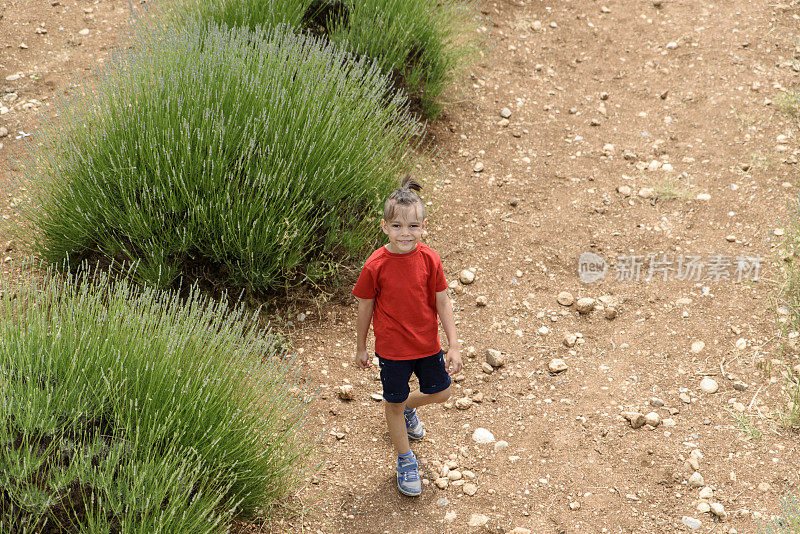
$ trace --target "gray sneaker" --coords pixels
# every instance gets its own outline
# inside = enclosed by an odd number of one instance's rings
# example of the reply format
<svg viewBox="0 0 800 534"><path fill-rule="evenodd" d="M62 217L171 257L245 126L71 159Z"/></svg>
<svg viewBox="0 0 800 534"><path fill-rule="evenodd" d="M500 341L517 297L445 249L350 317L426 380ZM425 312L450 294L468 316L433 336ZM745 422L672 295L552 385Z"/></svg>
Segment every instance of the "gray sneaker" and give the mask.
<svg viewBox="0 0 800 534"><path fill-rule="evenodd" d="M397 465L397 485L399 490L403 495L415 497L420 495L422 490L422 486L420 477L418 463L415 457L410 460L398 456Z"/></svg>
<svg viewBox="0 0 800 534"><path fill-rule="evenodd" d="M408 437L413 440L421 440L424 436L424 429L422 424L417 417L416 409L410 410L406 408L404 414Z"/></svg>

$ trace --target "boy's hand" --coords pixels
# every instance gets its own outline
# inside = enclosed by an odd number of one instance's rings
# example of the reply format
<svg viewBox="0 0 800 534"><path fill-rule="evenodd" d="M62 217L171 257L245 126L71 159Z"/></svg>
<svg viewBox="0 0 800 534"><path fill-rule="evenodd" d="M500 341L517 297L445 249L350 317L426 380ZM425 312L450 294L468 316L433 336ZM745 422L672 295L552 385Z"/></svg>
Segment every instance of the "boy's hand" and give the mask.
<svg viewBox="0 0 800 534"><path fill-rule="evenodd" d="M362 350L358 350L355 359L355 363L358 368L363 369L369 368L373 367L373 363L367 350L366 349Z"/></svg>
<svg viewBox="0 0 800 534"><path fill-rule="evenodd" d="M447 353L446 362L446 367L447 371L450 376L454 376L461 372L463 368L463 365L460 353L460 349L456 347L450 347Z"/></svg>

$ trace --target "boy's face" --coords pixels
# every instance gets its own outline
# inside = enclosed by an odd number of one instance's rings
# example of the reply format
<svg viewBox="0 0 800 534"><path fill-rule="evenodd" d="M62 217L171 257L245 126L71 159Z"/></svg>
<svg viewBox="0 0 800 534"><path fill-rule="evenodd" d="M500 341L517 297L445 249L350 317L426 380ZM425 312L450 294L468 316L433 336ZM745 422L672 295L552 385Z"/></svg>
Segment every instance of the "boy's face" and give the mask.
<svg viewBox="0 0 800 534"><path fill-rule="evenodd" d="M389 241L388 248L391 253L404 254L412 252L416 247L422 236L423 231L427 223L427 219L422 219L419 206L414 205L405 207L396 206L394 220L388 221L381 219L381 229L387 234Z"/></svg>

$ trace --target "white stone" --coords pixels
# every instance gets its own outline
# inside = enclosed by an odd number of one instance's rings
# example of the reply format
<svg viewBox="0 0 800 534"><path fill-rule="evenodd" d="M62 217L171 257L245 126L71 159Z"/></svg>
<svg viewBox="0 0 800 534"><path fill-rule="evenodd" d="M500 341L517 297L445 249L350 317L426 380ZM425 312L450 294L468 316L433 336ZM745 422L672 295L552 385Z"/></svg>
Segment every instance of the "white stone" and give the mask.
<svg viewBox="0 0 800 534"><path fill-rule="evenodd" d="M503 450L508 448L509 445L507 441L503 440L498 440L494 445L494 450L497 451Z"/></svg>
<svg viewBox="0 0 800 534"><path fill-rule="evenodd" d="M480 444L487 444L495 442L495 438L491 431L487 429L478 427L480 428L476 428L472 435L472 440Z"/></svg>
<svg viewBox="0 0 800 534"><path fill-rule="evenodd" d="M656 427L661 423L661 419L658 413L654 412L650 412L645 415L645 423L651 426Z"/></svg>
<svg viewBox="0 0 800 534"><path fill-rule="evenodd" d="M719 388L718 384L715 380L708 377L706 377L701 380L700 385L700 389L704 392L708 394L712 394L717 392Z"/></svg>
<svg viewBox="0 0 800 534"><path fill-rule="evenodd" d="M696 196L697 200L706 201L710 200L711 199L711 195L707 193L701 193Z"/></svg>
<svg viewBox="0 0 800 534"><path fill-rule="evenodd" d="M575 336L575 334L567 332L564 336L563 343L564 345L568 347L572 347L576 344L577 340L577 336Z"/></svg>
<svg viewBox="0 0 800 534"><path fill-rule="evenodd" d="M582 314L586 314L590 312L594 307L595 303L594 299L587 297L579 298L576 305L577 310Z"/></svg>
<svg viewBox="0 0 800 534"><path fill-rule="evenodd" d="M700 499L711 499L713 496L713 490L710 486L705 486L700 490L698 495Z"/></svg>
<svg viewBox="0 0 800 534"><path fill-rule="evenodd" d="M738 350L745 350L747 346L747 340L743 338L739 338L735 343L735 348Z"/></svg>
<svg viewBox="0 0 800 534"><path fill-rule="evenodd" d="M340 399L345 400L353 400L354 396L353 386L349 384L340 385L338 389L338 395Z"/></svg>
<svg viewBox="0 0 800 534"><path fill-rule="evenodd" d="M488 523L488 516L481 514L472 514L468 522L468 526L473 527L482 527Z"/></svg>
<svg viewBox="0 0 800 534"><path fill-rule="evenodd" d="M89 35L90 31L88 28L81 29L78 33L83 36Z"/></svg>
<svg viewBox="0 0 800 534"><path fill-rule="evenodd" d="M478 162L474 165L473 170L475 173L479 173L483 171L484 169L484 165L482 162Z"/></svg>
<svg viewBox="0 0 800 534"><path fill-rule="evenodd" d="M568 368L567 364L565 363L563 359L559 358L553 358L548 365L548 369L552 374L560 373L567 370Z"/></svg>
<svg viewBox="0 0 800 534"><path fill-rule="evenodd" d="M692 530L698 530L702 526L702 522L698 519L687 516L683 516L681 522L686 526Z"/></svg>
<svg viewBox="0 0 800 534"><path fill-rule="evenodd" d="M504 107L500 112L500 114L503 118L508 119L511 115L512 113L510 109L506 107Z"/></svg>
<svg viewBox="0 0 800 534"><path fill-rule="evenodd" d="M688 482L689 486L694 487L700 487L704 486L704 479L702 475L697 471L696 471L689 477Z"/></svg>
<svg viewBox="0 0 800 534"><path fill-rule="evenodd" d="M477 491L477 485L469 482L464 484L462 489L463 493L469 496L474 496Z"/></svg>
<svg viewBox="0 0 800 534"><path fill-rule="evenodd" d="M717 517L722 520L726 519L727 514L722 504L717 502L710 503L711 513Z"/></svg>
<svg viewBox="0 0 800 534"><path fill-rule="evenodd" d="M502 353L495 349L487 349L485 358L487 363L494 368L501 367L505 364L505 359Z"/></svg>
<svg viewBox="0 0 800 534"><path fill-rule="evenodd" d="M702 341L696 341L692 343L691 348L691 352L695 353L696 354L702 352L702 351L705 347L705 343Z"/></svg>
<svg viewBox="0 0 800 534"><path fill-rule="evenodd" d="M557 302L561 305L566 306L571 306L574 302L574 297L569 291L563 291L558 294L557 298Z"/></svg>
<svg viewBox="0 0 800 534"><path fill-rule="evenodd" d="M473 283L475 279L475 274L471 271L467 269L463 269L459 274L459 279L462 284L468 285Z"/></svg>

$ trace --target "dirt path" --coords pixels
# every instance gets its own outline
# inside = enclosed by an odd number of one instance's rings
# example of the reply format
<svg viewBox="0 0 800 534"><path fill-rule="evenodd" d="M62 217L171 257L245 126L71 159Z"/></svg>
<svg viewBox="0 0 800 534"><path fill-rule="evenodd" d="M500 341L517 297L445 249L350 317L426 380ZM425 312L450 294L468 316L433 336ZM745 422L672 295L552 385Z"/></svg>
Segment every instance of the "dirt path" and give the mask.
<svg viewBox="0 0 800 534"><path fill-rule="evenodd" d="M321 433L321 470L300 495L305 514L271 527L276 532L428 533L477 531L468 522L486 519L485 529L504 533L517 526L536 532L684 532L683 515L700 520L699 532L755 532L757 516L776 513L779 496L799 487L797 436L780 425L774 411L785 406L777 364L770 379L759 368L776 356L781 341L773 303L782 229L789 230L787 202L797 196L797 123L774 109L779 89L797 82L800 3L751 2L637 1L577 2L484 2L482 14L486 51L445 118L431 127L439 151L425 192L431 205L428 243L442 255L448 280L457 280L461 269L475 268L475 283L453 288L460 339L475 351L456 387L467 409L437 407L419 410L429 435L413 449L424 462L428 483L419 499L401 498L395 488L392 457L380 405L369 397L381 390L376 371L358 372L352 366L355 306L327 305L295 323L293 335L309 374L322 393L313 406ZM23 54L32 51L38 17L27 6L48 11L50 3L0 3L0 28L18 30L30 49L17 49L16 37L0 53L0 83L17 90L17 82L1 81L19 70L26 73L19 98L49 96L53 91L32 78ZM738 283L735 265L718 271L717 280L658 274L647 282L650 253L675 261L698 255L706 276L714 259L761 258L758 282L746 271ZM51 38L60 24L77 36L91 6L99 30L102 9L116 15L126 3L75 3L44 14ZM96 63L102 39L74 45L61 33L51 56L65 55L80 68ZM18 130L36 127L35 110L19 110L0 116L0 124L12 131L0 153L3 162L18 149ZM602 305L586 316L556 302L562 290L578 297L605 298L618 315L608 320ZM606 278L588 285L580 282L576 261L587 250L608 261ZM635 429L619 415L622 411L657 412L662 424ZM437 465L450 460L466 482L436 488ZM706 485L727 516L722 523L697 508ZM507 364L488 375L482 370L486 349L502 351ZM474 444L471 436L478 426L488 429L508 447ZM623 259L643 256L639 281L624 278ZM335 388L348 381L355 386L356 400L339 401ZM39 55L41 73L60 67L44 50ZM16 212L1 201L3 234ZM703 393L699 384L705 376L718 382L717 393ZM562 358L568 370L552 375L547 368L553 358ZM704 480L697 488L687 484L696 468ZM565 333L577 335L574 347L565 346ZM64 67L54 86L67 87ZM465 495L467 483L476 484L475 495Z"/></svg>

